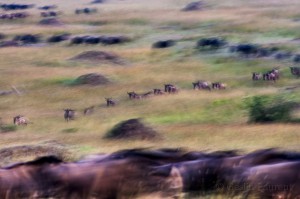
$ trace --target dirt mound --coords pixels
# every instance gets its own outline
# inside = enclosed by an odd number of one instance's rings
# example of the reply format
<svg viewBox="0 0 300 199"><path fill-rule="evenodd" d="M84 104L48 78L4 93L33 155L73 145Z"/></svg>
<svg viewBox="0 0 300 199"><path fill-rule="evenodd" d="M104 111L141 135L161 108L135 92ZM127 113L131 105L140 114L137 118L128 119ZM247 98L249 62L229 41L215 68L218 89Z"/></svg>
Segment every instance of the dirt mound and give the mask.
<svg viewBox="0 0 300 199"><path fill-rule="evenodd" d="M59 157L65 160L67 160L71 159L71 154L68 150L66 146L55 141L47 141L49 142L44 142L40 144L34 145L25 145L9 147L0 149L0 157L1 161L0 166L2 166L10 164L14 162L25 161L41 156L54 155Z"/></svg>
<svg viewBox="0 0 300 199"><path fill-rule="evenodd" d="M61 26L65 24L63 23L59 20L55 18L45 18L47 19L42 19L39 23L39 25L52 26Z"/></svg>
<svg viewBox="0 0 300 199"><path fill-rule="evenodd" d="M101 51L86 51L70 59L73 60L86 61L90 61L100 63L104 63L109 64L114 63L112 64L117 64L121 65L124 64L124 63L121 58L117 55L113 53Z"/></svg>
<svg viewBox="0 0 300 199"><path fill-rule="evenodd" d="M151 128L146 126L142 123L140 119L131 119L129 120L123 121L114 126L112 130L111 130L106 134L105 138L114 139L143 139L141 140L150 139L154 139L159 137L157 132L155 131Z"/></svg>
<svg viewBox="0 0 300 199"><path fill-rule="evenodd" d="M104 76L100 74L96 73L89 73L91 74L87 74L80 76L76 79L76 83L82 85L82 84L93 85L99 85L108 84L110 81Z"/></svg>

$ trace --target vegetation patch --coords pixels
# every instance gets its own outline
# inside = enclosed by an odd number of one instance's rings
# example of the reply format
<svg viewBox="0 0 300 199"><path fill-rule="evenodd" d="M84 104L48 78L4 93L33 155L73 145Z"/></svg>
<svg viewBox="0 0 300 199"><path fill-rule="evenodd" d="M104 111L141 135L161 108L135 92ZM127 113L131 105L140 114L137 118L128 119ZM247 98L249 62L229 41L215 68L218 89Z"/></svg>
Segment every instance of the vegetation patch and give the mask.
<svg viewBox="0 0 300 199"><path fill-rule="evenodd" d="M292 117L291 117L293 109L299 105L295 102L287 99L282 96L272 96L262 95L260 96L256 96L246 99L246 106L248 110L248 112L249 122L254 123L260 123L281 122L289 122L293 121Z"/></svg>

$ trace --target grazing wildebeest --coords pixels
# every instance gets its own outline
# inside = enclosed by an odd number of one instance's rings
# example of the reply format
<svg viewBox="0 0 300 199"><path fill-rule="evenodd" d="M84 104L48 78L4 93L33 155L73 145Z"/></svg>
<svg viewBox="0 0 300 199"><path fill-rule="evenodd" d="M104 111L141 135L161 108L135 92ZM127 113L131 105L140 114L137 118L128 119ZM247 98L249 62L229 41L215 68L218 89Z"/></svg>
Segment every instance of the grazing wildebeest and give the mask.
<svg viewBox="0 0 300 199"><path fill-rule="evenodd" d="M262 76L260 73L254 72L252 74L252 80L254 81L259 80L263 77Z"/></svg>
<svg viewBox="0 0 300 199"><path fill-rule="evenodd" d="M201 90L199 89L209 90L210 92L211 89L208 82L204 81L199 81L191 83L193 84L193 89L196 90L194 89L198 89Z"/></svg>
<svg viewBox="0 0 300 199"><path fill-rule="evenodd" d="M221 47L225 45L226 45L227 42L223 39L217 37L213 37L211 38L204 38L200 39L197 43L197 48L203 48L216 49Z"/></svg>
<svg viewBox="0 0 300 199"><path fill-rule="evenodd" d="M153 89L153 94L156 95L162 95L165 93L160 89Z"/></svg>
<svg viewBox="0 0 300 199"><path fill-rule="evenodd" d="M166 94L167 93L177 93L178 91L177 87L171 84L165 84L164 86Z"/></svg>
<svg viewBox="0 0 300 199"><path fill-rule="evenodd" d="M268 72L263 74L263 80L266 80L276 82L276 78L277 80L276 75L274 72L270 71Z"/></svg>
<svg viewBox="0 0 300 199"><path fill-rule="evenodd" d="M213 84L212 82L212 89L220 89L218 90L222 89L226 89L226 84L218 82L214 82Z"/></svg>
<svg viewBox="0 0 300 199"><path fill-rule="evenodd" d="M152 95L153 93L154 92L150 91L149 92L141 94L138 94L134 92L127 92L127 94L128 94L130 99L139 99L146 98Z"/></svg>
<svg viewBox="0 0 300 199"><path fill-rule="evenodd" d="M152 46L152 48L167 48L175 45L175 41L173 40L162 40L164 41L159 41L155 42Z"/></svg>
<svg viewBox="0 0 300 199"><path fill-rule="evenodd" d="M16 125L27 125L29 123L27 119L23 116L22 115L18 115L13 118L13 123Z"/></svg>
<svg viewBox="0 0 300 199"><path fill-rule="evenodd" d="M127 93L129 97L129 99L139 99L139 96L133 91L131 92L127 92Z"/></svg>
<svg viewBox="0 0 300 199"><path fill-rule="evenodd" d="M75 118L75 110L69 109L64 109L64 119L68 122L70 120L74 120Z"/></svg>
<svg viewBox="0 0 300 199"><path fill-rule="evenodd" d="M89 115L93 113L94 111L95 106L91 106L84 109L84 115Z"/></svg>
<svg viewBox="0 0 300 199"><path fill-rule="evenodd" d="M97 9L95 8L85 8L81 9L77 9L75 10L75 14L82 14L80 13L86 14L90 14L98 12L97 11Z"/></svg>
<svg viewBox="0 0 300 199"><path fill-rule="evenodd" d="M111 98L105 98L107 105L107 107L111 106L115 106L116 105L116 101Z"/></svg>
<svg viewBox="0 0 300 199"><path fill-rule="evenodd" d="M293 75L299 77L300 75L300 67L290 67L291 73Z"/></svg>

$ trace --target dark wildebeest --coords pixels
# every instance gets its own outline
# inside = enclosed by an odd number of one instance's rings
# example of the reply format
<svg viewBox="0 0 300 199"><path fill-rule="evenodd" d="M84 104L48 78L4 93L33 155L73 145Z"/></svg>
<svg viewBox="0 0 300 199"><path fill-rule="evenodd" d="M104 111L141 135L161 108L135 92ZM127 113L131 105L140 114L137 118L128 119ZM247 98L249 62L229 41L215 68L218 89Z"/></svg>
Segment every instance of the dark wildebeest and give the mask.
<svg viewBox="0 0 300 199"><path fill-rule="evenodd" d="M107 106L107 107L111 106L115 106L116 105L116 101L111 98L105 98Z"/></svg>
<svg viewBox="0 0 300 199"><path fill-rule="evenodd" d="M44 198L49 196L48 194L52 192L49 188L54 187L56 182L52 180L51 176L47 175L46 174L45 170L50 167L54 165L62 162L63 161L54 156L45 156L32 161L19 163L4 167L0 169L0 198L6 199L29 198Z"/></svg>
<svg viewBox="0 0 300 199"><path fill-rule="evenodd" d="M202 48L217 49L227 44L227 42L223 39L215 37L211 37L213 38L204 38L200 39L197 43L197 48Z"/></svg>
<svg viewBox="0 0 300 199"><path fill-rule="evenodd" d="M255 81L259 80L263 77L262 76L260 73L254 72L252 74L252 80Z"/></svg>
<svg viewBox="0 0 300 199"><path fill-rule="evenodd" d="M298 79L300 76L300 67L290 67L291 73L293 75L297 77Z"/></svg>
<svg viewBox="0 0 300 199"><path fill-rule="evenodd" d="M81 9L77 9L75 10L75 14L82 14L80 13L86 14L90 14L98 12L97 11L97 9L95 8L85 8Z"/></svg>
<svg viewBox="0 0 300 199"><path fill-rule="evenodd" d="M201 90L199 89L209 90L210 92L211 89L208 82L204 81L199 81L191 83L193 84L193 89L196 90L194 89L198 89Z"/></svg>
<svg viewBox="0 0 300 199"><path fill-rule="evenodd" d="M139 99L146 98L152 95L153 93L154 92L150 91L149 92L141 94L138 94L134 92L127 92L129 96L130 99Z"/></svg>
<svg viewBox="0 0 300 199"><path fill-rule="evenodd" d="M218 82L214 82L213 84L212 82L212 89L220 89L218 90L222 89L226 89L226 84Z"/></svg>
<svg viewBox="0 0 300 199"><path fill-rule="evenodd" d="M129 97L129 99L140 99L140 95L139 97L138 94L133 91L131 92L127 92L127 93Z"/></svg>
<svg viewBox="0 0 300 199"><path fill-rule="evenodd" d="M175 41L173 40L162 40L164 41L159 41L155 42L152 46L152 48L167 48L175 45Z"/></svg>
<svg viewBox="0 0 300 199"><path fill-rule="evenodd" d="M280 198L287 199L295 199L300 197L300 178L299 173L300 165L300 161L288 162L277 163L275 164L261 165L249 168L243 173L242 178L243 179L242 183L246 184L247 188L244 192L244 197L248 198L250 194L259 198L265 198L276 199Z"/></svg>
<svg viewBox="0 0 300 199"><path fill-rule="evenodd" d="M94 111L95 106L91 106L84 109L84 115L89 115L93 113Z"/></svg>
<svg viewBox="0 0 300 199"><path fill-rule="evenodd" d="M165 196L174 196L179 192L182 186L181 179L176 168L164 172L156 169L155 166L158 164L154 161L142 158L127 158L125 159L108 161L99 163L93 162L71 163L55 165L48 169L50 175L51 172L53 178L59 179L57 186L62 187L62 189L56 194L62 198L83 199L91 198L91 197L99 199L114 199L140 196L144 194L149 194L157 192L161 192Z"/></svg>
<svg viewBox="0 0 300 199"><path fill-rule="evenodd" d="M165 93L160 89L153 89L153 94L156 95L162 95Z"/></svg>
<svg viewBox="0 0 300 199"><path fill-rule="evenodd" d="M74 120L75 118L75 110L69 109L64 109L64 119L68 122L70 120Z"/></svg>
<svg viewBox="0 0 300 199"><path fill-rule="evenodd" d="M273 81L275 82L278 78L279 80L279 70L277 69L271 69L273 70L269 71L268 72L263 74L263 80Z"/></svg>
<svg viewBox="0 0 300 199"><path fill-rule="evenodd" d="M27 119L23 116L22 115L18 115L13 118L13 123L16 125L27 125L29 123Z"/></svg>
<svg viewBox="0 0 300 199"><path fill-rule="evenodd" d="M177 93L178 91L177 87L171 84L165 84L164 86L166 94L167 93Z"/></svg>

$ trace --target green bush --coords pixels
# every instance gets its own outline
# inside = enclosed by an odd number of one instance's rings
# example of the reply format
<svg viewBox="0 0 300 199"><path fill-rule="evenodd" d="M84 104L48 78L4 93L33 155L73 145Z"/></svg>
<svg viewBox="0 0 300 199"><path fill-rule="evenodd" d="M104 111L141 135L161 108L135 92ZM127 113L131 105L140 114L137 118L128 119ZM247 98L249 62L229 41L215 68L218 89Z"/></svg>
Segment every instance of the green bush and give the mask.
<svg viewBox="0 0 300 199"><path fill-rule="evenodd" d="M296 102L295 102L288 100L281 96L253 96L255 97L248 98L246 101L246 106L249 112L248 111L249 117L249 122L259 123L278 122L288 122L292 120L291 115L293 108L297 105Z"/></svg>
<svg viewBox="0 0 300 199"><path fill-rule="evenodd" d="M17 126L13 124L8 124L6 125L1 125L0 127L0 131L1 133L12 132L17 130Z"/></svg>

